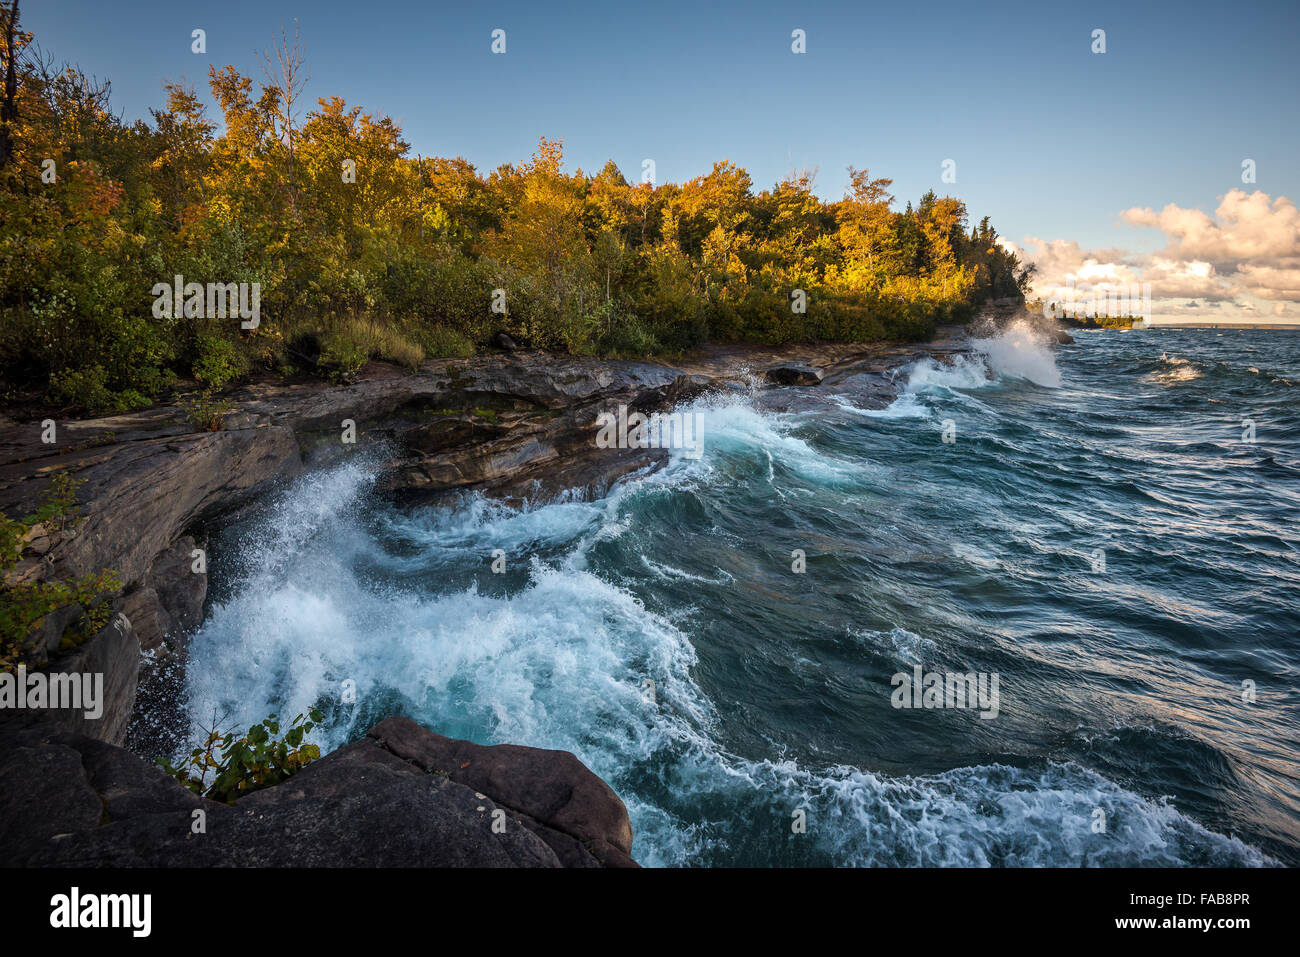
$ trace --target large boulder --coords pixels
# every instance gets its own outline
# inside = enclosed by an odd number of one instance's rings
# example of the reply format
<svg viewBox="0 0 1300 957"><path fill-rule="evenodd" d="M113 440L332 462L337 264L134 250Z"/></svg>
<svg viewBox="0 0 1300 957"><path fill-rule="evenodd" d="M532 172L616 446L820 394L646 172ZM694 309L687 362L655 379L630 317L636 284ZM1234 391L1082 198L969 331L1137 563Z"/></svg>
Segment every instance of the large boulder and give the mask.
<svg viewBox="0 0 1300 957"><path fill-rule="evenodd" d="M633 835L626 807L609 785L585 767L577 757L565 751L539 749L508 744L486 746L438 735L405 717L392 717L378 723L367 736L391 753L429 773L443 774L450 780L491 796L498 803L543 826L543 836L562 857L572 852L571 841L550 841L546 832L557 832L580 843L592 856L607 866L633 866L630 855Z"/></svg>
<svg viewBox="0 0 1300 957"><path fill-rule="evenodd" d="M765 372L765 379L770 383L787 386L794 385L803 385L807 386L818 385L823 381L824 375L822 370L814 366L798 363L788 363L769 368Z"/></svg>
<svg viewBox="0 0 1300 957"><path fill-rule="evenodd" d="M628 855L632 833L621 800L570 753L524 748L486 748L436 735L405 719L387 719L361 740L331 753L280 784L246 796L231 806L200 798L125 750L38 722L0 732L0 866L161 867L255 866L288 867L553 867L636 866ZM438 765L447 757L460 760L450 772L424 766L425 759Z"/></svg>

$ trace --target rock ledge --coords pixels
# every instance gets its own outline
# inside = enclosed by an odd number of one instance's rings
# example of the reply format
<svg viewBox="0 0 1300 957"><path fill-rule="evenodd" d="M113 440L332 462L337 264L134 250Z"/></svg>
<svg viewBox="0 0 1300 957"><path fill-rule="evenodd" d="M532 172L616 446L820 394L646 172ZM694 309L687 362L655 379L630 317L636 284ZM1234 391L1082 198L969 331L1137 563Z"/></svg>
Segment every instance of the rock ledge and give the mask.
<svg viewBox="0 0 1300 957"><path fill-rule="evenodd" d="M632 832L626 809L615 793L571 753L508 745L484 746L440 736L405 718L388 718L365 737L328 754L283 783L251 794L231 806L200 798L126 750L35 719L0 736L0 866L117 867L636 867L630 855Z"/></svg>

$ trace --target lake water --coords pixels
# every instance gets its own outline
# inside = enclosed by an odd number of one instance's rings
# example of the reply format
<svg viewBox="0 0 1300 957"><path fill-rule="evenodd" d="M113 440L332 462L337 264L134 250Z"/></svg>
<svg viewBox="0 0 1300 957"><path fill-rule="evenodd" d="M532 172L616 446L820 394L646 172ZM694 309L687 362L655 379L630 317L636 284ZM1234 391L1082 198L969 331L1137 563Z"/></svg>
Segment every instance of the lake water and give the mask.
<svg viewBox="0 0 1300 957"><path fill-rule="evenodd" d="M894 372L902 393L887 409L868 409L867 382L700 399L704 454L619 484L607 498L512 509L471 496L441 507L397 511L372 492L374 471L362 460L306 477L216 543L209 617L193 643L186 696L196 720L223 709L235 723L325 706L324 749L355 739L383 715L402 712L449 736L572 750L627 802L636 834L633 855L645 865L1217 865L1300 863L1300 533L1300 333L1155 329L1080 335L1078 344L1049 350L1021 329L981 342L950 366L924 360ZM996 675L998 708L896 708L895 675ZM356 682L358 705L338 705L344 680ZM492 573L493 550L505 551L506 573Z"/></svg>

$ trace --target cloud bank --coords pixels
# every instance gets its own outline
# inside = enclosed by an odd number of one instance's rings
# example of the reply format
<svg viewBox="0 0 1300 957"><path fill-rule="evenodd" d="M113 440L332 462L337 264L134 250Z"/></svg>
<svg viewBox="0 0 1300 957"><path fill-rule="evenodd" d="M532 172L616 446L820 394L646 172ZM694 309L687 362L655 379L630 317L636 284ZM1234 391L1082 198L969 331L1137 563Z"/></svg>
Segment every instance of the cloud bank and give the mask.
<svg viewBox="0 0 1300 957"><path fill-rule="evenodd" d="M1140 255L1120 249L1082 249L1076 241L1027 237L1023 246L1002 239L1004 245L1037 267L1032 295L1049 299L1069 283L1093 285L1103 291L1137 283L1150 282L1153 314L1159 317L1231 321L1300 320L1300 211L1289 198L1235 189L1221 197L1213 214L1169 204L1160 210L1139 206L1121 211L1119 219L1133 227L1158 229L1168 241L1161 251Z"/></svg>

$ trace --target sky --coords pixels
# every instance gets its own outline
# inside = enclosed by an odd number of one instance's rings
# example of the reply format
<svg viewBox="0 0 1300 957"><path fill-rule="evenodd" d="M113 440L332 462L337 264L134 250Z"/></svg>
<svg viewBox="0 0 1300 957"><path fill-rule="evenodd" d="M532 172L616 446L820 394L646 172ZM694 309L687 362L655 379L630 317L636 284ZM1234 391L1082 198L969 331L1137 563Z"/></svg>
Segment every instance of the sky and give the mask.
<svg viewBox="0 0 1300 957"><path fill-rule="evenodd" d="M815 189L826 200L843 195L849 164L892 179L899 206L931 189L964 199L974 223L987 214L1003 238L1040 269L1035 292L1050 297L1067 284L1150 283L1157 318L1300 322L1300 56L1300 2L1064 3L758 3L445 3L405 0L226 0L220 3L142 0L23 0L22 21L47 51L113 84L114 106L132 121L163 102L162 83L185 80L204 93L214 118L221 116L206 89L208 67L230 64L260 80L261 53L283 29L300 31L310 73L306 101L332 94L398 121L414 153L465 157L483 171L528 159L541 136L564 139L566 168L596 171L611 157L631 181L652 158L658 182L690 180L726 158L749 171L757 189L771 186L794 169L817 169ZM492 53L492 31L505 30L506 53ZM192 53L194 29L205 30L206 53ZM804 30L806 53L792 52L794 30ZM1246 160L1254 160L1254 182L1242 182ZM1096 52L1095 30L1104 30L1105 52ZM956 182L942 179L947 159Z"/></svg>

